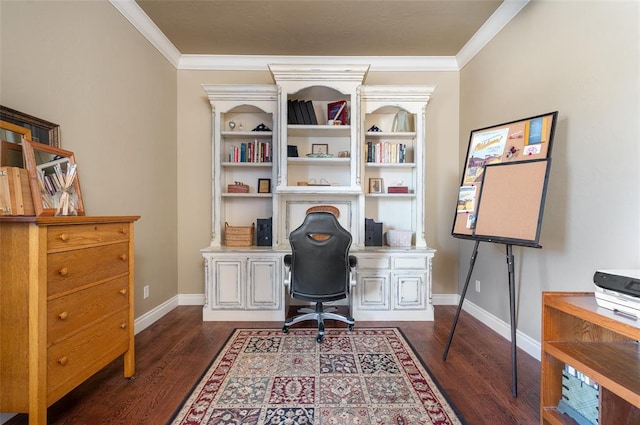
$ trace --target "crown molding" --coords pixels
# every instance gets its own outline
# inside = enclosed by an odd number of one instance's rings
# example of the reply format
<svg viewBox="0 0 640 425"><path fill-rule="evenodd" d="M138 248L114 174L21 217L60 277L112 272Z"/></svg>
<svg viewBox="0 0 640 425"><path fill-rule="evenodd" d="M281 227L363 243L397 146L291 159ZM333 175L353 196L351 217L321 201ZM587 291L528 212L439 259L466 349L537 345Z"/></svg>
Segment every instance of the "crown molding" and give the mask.
<svg viewBox="0 0 640 425"><path fill-rule="evenodd" d="M134 0L110 0L111 4L178 70L251 71L257 70L264 71L269 70L269 65L299 63L312 64L339 64L370 65L369 70L381 72L444 71L459 71L512 19L527 5L530 0L505 0L455 56L280 56L258 55L203 55L181 54L144 12Z"/></svg>
<svg viewBox="0 0 640 425"><path fill-rule="evenodd" d="M327 64L342 65L346 63L354 65L368 65L370 70L377 71L457 71L458 67L455 57L420 57L398 56L279 56L257 55L182 55L177 68L183 70L268 70L271 64L283 64L302 63L310 65L323 65Z"/></svg>
<svg viewBox="0 0 640 425"><path fill-rule="evenodd" d="M144 12L134 0L110 0L110 2L137 30L177 69L181 55L176 48L154 23Z"/></svg>
<svg viewBox="0 0 640 425"><path fill-rule="evenodd" d="M492 39L528 4L530 0L505 0L479 29L469 40L456 56L457 63L460 70Z"/></svg>

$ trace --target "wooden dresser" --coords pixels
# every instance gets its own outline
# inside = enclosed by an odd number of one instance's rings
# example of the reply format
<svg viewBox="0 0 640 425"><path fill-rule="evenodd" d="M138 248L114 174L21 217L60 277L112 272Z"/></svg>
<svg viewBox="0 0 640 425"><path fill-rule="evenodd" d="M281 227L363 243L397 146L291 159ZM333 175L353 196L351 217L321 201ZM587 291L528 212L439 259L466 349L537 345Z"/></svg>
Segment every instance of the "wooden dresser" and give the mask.
<svg viewBox="0 0 640 425"><path fill-rule="evenodd" d="M0 412L28 412L30 424L46 424L47 408L74 388L124 353L124 377L132 377L135 372L133 311L134 242L133 223L140 217L134 216L110 217L0 217Z"/></svg>

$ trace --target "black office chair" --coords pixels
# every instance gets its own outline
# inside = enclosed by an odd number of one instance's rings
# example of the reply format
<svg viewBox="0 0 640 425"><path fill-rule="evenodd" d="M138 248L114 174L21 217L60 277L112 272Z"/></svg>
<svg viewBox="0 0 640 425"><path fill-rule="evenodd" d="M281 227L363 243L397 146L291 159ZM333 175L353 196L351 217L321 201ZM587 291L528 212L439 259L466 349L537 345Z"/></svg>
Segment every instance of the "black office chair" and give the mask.
<svg viewBox="0 0 640 425"><path fill-rule="evenodd" d="M289 237L292 253L284 256L284 263L289 269L288 285L291 297L296 299L315 302L315 309L303 308L298 311L303 314L286 319L282 331L287 334L290 325L307 320L317 320L318 326L317 342L322 342L324 335L324 319L333 319L347 323L349 330L353 330L355 322L352 316L350 290L352 280L350 271L357 266L357 258L348 254L352 239L351 234L340 225L334 214L327 212L311 212L306 217L302 225L290 233ZM344 299L349 298L349 316L332 313L337 307L324 308L323 303Z"/></svg>

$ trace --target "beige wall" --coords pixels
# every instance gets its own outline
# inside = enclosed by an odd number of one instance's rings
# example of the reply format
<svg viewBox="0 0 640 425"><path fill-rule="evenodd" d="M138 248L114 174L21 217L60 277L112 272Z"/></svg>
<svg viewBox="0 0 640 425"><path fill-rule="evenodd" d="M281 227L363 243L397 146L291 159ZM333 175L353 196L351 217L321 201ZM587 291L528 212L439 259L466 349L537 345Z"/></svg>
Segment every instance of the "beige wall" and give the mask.
<svg viewBox="0 0 640 425"><path fill-rule="evenodd" d="M135 316L139 316L177 294L176 119L176 70L108 1L31 1L27 2L1 1L0 6L0 104L60 124L63 148L75 153L86 211L88 215L139 215L143 217L136 223ZM142 289L147 283L150 287L150 299L143 300Z"/></svg>
<svg viewBox="0 0 640 425"><path fill-rule="evenodd" d="M201 85L206 84L274 84L269 71L258 72L178 71L178 182L179 294L202 294L204 290L204 278L203 261L199 253L200 249L209 245L211 233L211 107ZM365 84L437 85L427 108L427 118L426 213L427 217L426 234L428 245L437 249L433 267L433 293L438 294L454 294L457 289L457 245L450 235L451 225L457 192L458 176L458 113L459 85L457 72L398 73L369 72Z"/></svg>
<svg viewBox="0 0 640 425"><path fill-rule="evenodd" d="M553 160L540 241L543 249L515 248L516 284L518 288L518 329L533 338L540 341L541 291L593 291L592 277L595 269L640 268L640 136L639 1L532 1L461 71L460 138L461 164L466 150L469 130L555 110L560 112L552 155ZM472 280L480 279L482 292L478 294L469 289L468 299L509 324L507 271L503 244L481 244ZM460 242L459 280L466 277L472 242Z"/></svg>

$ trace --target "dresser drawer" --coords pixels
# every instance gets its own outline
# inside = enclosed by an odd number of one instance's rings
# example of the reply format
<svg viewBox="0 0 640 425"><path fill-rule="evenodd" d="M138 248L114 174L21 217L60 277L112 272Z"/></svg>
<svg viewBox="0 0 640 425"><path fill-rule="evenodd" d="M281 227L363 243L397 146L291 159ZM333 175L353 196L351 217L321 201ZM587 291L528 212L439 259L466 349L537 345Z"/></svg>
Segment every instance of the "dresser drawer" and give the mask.
<svg viewBox="0 0 640 425"><path fill-rule="evenodd" d="M128 257L129 243L122 243L48 254L47 277L48 285L47 292L48 296L71 290L77 287L102 280L128 272L129 261Z"/></svg>
<svg viewBox="0 0 640 425"><path fill-rule="evenodd" d="M66 295L49 301L47 311L48 344L53 345L63 338L114 312L128 307L128 276L124 276L105 283Z"/></svg>
<svg viewBox="0 0 640 425"><path fill-rule="evenodd" d="M112 361L119 355L124 353L129 347L129 327L128 310L123 310L88 327L57 344L50 346L47 351L47 402L52 403Z"/></svg>
<svg viewBox="0 0 640 425"><path fill-rule="evenodd" d="M48 251L54 251L69 248L83 247L98 244L125 241L129 241L129 227L128 223L107 223L103 224L91 224L60 226L49 226L47 233Z"/></svg>

